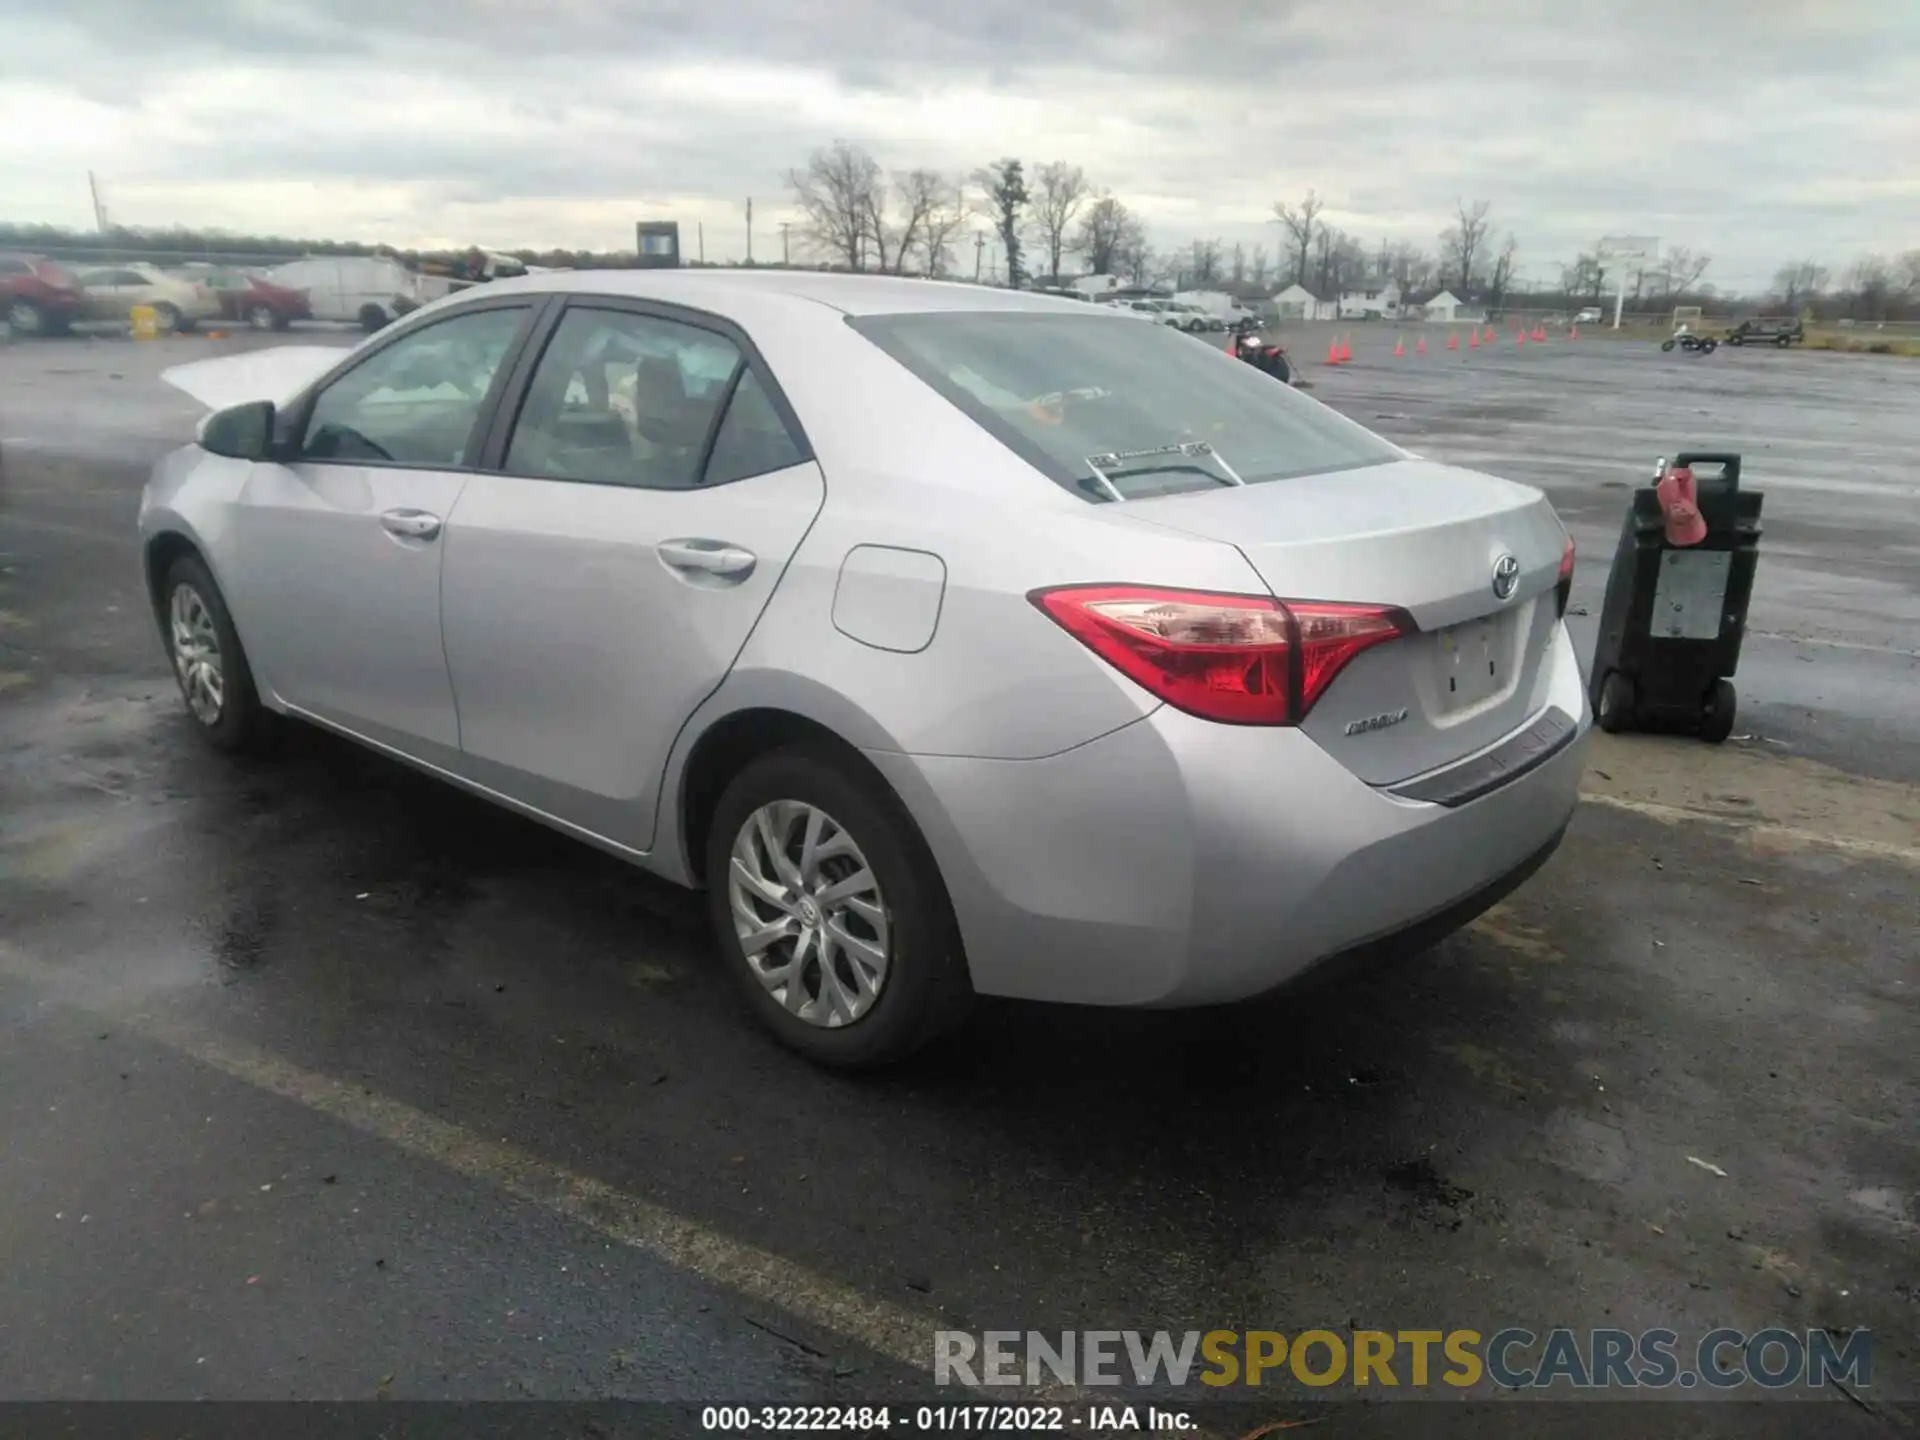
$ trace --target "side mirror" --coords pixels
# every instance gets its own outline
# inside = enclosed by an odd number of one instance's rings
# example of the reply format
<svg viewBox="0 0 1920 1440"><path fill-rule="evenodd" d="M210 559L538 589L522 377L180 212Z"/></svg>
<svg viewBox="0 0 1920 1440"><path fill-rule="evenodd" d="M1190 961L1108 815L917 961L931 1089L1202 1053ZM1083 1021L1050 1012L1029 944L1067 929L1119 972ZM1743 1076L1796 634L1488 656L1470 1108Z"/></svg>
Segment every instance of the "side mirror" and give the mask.
<svg viewBox="0 0 1920 1440"><path fill-rule="evenodd" d="M272 401L255 401L222 409L205 418L199 427L198 444L212 454L243 460L258 461L268 459L271 452L276 410Z"/></svg>

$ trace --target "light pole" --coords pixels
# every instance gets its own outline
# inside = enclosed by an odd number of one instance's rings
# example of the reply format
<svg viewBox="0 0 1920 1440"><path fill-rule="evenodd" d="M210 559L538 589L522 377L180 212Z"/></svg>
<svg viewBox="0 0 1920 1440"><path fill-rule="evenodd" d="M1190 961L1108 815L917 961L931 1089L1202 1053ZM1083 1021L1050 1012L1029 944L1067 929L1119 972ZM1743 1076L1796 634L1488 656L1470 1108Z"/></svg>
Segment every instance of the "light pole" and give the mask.
<svg viewBox="0 0 1920 1440"><path fill-rule="evenodd" d="M779 225L782 244L782 266L790 266L790 250L789 235L791 222L781 221Z"/></svg>
<svg viewBox="0 0 1920 1440"><path fill-rule="evenodd" d="M980 283L984 248L986 243L985 233L976 229L975 240L976 255L975 280L976 284Z"/></svg>

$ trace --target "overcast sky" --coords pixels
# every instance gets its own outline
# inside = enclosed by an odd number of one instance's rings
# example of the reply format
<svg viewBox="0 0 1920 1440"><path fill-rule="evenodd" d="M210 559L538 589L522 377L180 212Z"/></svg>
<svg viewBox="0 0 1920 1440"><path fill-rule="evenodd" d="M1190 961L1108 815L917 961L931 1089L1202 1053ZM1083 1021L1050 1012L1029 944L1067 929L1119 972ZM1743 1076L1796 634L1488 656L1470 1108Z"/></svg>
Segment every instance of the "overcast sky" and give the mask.
<svg viewBox="0 0 1920 1440"><path fill-rule="evenodd" d="M635 218L680 219L688 253L703 221L707 258L738 258L746 244L743 201L755 198L758 255L777 255L786 170L837 137L861 142L886 166L966 170L1003 155L1074 162L1144 214L1163 249L1200 235L1276 245L1270 202L1317 188L1333 222L1366 238L1434 243L1457 198L1489 200L1499 233L1518 237L1524 274L1544 278L1603 233L1640 232L1713 253L1709 282L1749 289L1801 254L1841 268L1863 252L1920 248L1920 0L884 0L0 0L0 218L90 225L87 171L98 173L113 221L429 244L631 247Z"/></svg>

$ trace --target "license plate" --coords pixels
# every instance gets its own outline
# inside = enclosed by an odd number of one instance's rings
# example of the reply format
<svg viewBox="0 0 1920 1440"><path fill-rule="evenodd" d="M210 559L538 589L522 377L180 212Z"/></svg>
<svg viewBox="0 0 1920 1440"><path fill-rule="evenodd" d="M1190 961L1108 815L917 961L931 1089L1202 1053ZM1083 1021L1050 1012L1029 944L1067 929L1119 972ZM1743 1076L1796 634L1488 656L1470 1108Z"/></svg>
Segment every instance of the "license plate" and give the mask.
<svg viewBox="0 0 1920 1440"><path fill-rule="evenodd" d="M1442 629L1435 634L1436 686L1443 711L1450 712L1473 706L1502 690L1507 683L1510 647L1510 627L1506 616L1491 616Z"/></svg>

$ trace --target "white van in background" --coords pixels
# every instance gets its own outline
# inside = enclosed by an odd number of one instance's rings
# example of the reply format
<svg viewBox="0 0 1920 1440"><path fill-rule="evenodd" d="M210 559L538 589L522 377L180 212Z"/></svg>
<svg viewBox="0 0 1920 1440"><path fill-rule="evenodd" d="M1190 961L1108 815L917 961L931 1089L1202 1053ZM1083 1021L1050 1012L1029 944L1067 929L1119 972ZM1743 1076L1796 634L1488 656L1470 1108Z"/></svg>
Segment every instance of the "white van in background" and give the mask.
<svg viewBox="0 0 1920 1440"><path fill-rule="evenodd" d="M313 319L356 323L370 333L438 296L430 293L424 278L396 260L384 257L321 257L289 262L266 273L272 283L307 292ZM445 293L453 287L447 285L438 292Z"/></svg>
<svg viewBox="0 0 1920 1440"><path fill-rule="evenodd" d="M1240 321L1254 321L1258 319L1256 312L1244 306L1232 295L1222 291L1196 290L1177 293L1173 298L1182 305L1191 307L1223 323L1221 328L1230 328Z"/></svg>

